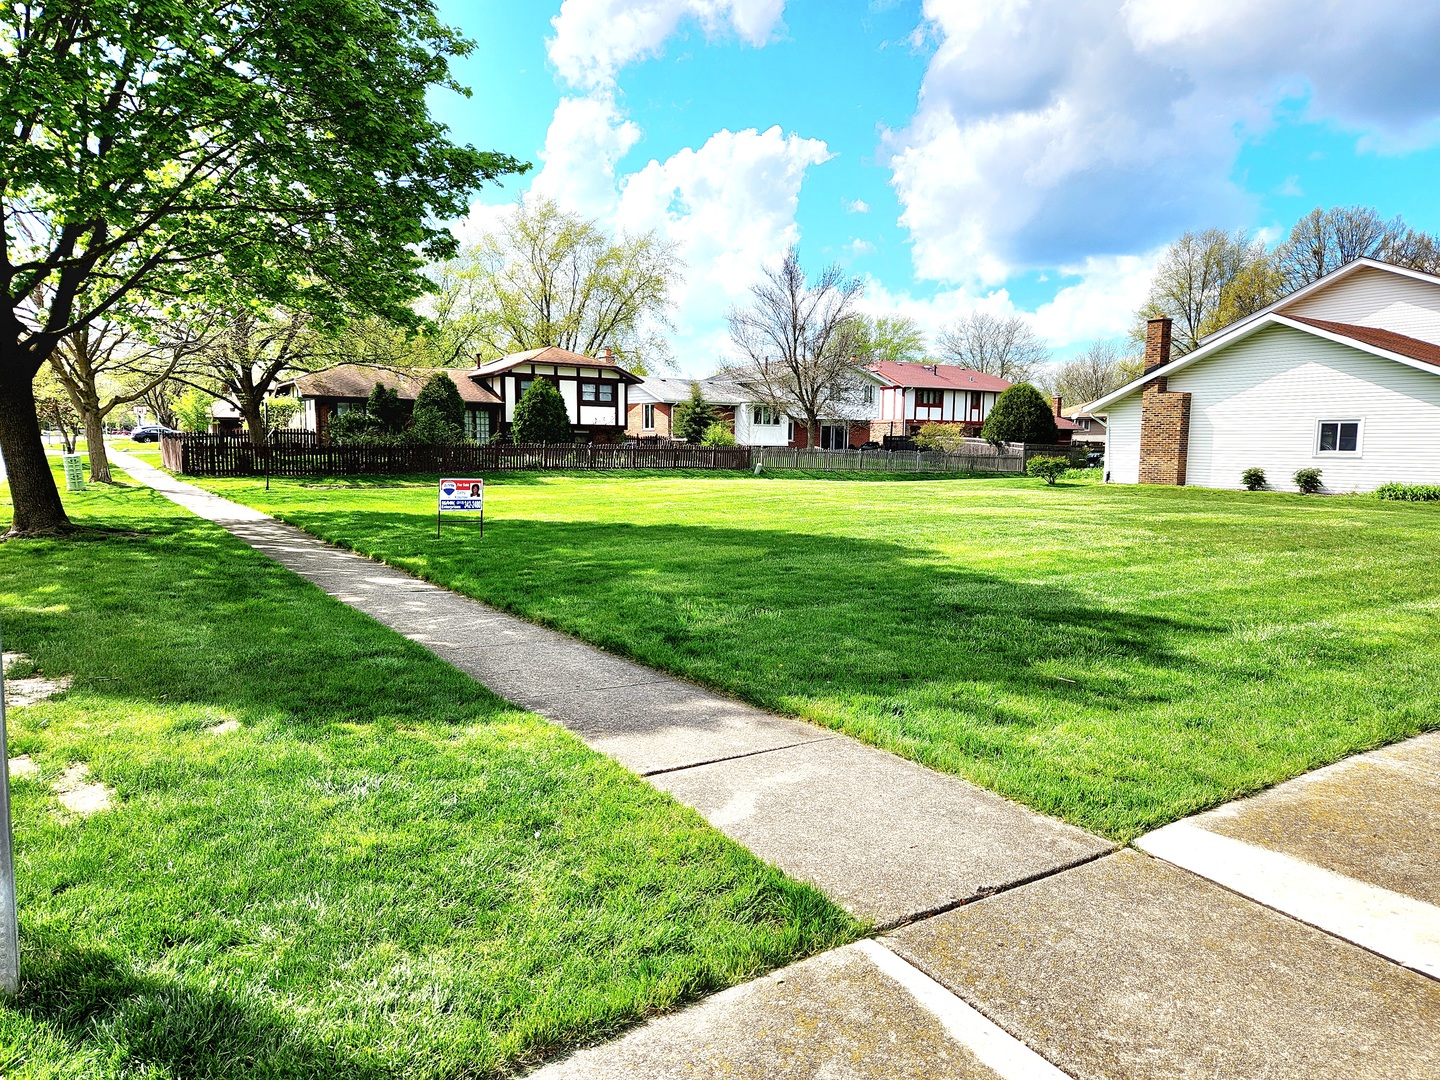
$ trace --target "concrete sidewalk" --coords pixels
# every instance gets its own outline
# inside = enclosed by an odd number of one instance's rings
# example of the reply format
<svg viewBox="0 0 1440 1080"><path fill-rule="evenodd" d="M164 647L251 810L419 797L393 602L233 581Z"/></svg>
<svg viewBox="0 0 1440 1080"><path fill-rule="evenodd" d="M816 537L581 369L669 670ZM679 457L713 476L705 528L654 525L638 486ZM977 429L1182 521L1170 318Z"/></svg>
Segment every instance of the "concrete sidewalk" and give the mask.
<svg viewBox="0 0 1440 1080"><path fill-rule="evenodd" d="M943 775L816 726L770 714L516 618L329 544L257 511L192 486L121 451L112 458L133 477L201 517L211 520L337 598L416 641L508 700L546 716L703 813L714 826L798 879L812 883L852 912L882 928L897 926L1093 859L1113 849L1111 842L1041 815L955 777Z"/></svg>

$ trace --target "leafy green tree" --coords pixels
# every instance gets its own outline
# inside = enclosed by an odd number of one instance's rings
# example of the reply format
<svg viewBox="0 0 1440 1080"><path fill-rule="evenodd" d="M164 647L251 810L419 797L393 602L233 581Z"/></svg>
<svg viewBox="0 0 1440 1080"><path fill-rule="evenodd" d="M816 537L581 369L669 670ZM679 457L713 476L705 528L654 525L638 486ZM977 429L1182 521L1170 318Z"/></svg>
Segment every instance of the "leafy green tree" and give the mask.
<svg viewBox="0 0 1440 1080"><path fill-rule="evenodd" d="M414 410L417 416L424 410L433 410L441 420L463 431L465 407L458 388L450 376L444 372L437 372L428 379L416 396Z"/></svg>
<svg viewBox="0 0 1440 1080"><path fill-rule="evenodd" d="M139 0L6 4L0 15L0 206L5 222L0 260L6 318L0 324L0 446L9 469L16 535L61 532L69 527L40 439L32 382L62 339L139 293L158 301L236 295L306 311L331 325L360 312L415 323L411 301L428 287L422 264L454 255L455 239L440 223L463 214L477 185L525 166L507 156L456 145L429 112L426 97L435 86L461 90L449 73L450 58L467 54L470 44L438 19L433 0L195 0L181 4Z"/></svg>
<svg viewBox="0 0 1440 1080"><path fill-rule="evenodd" d="M1058 431L1050 404L1035 387L1027 383L1018 383L1008 388L999 395L982 429L982 436L991 443L1020 442L1050 445L1057 442Z"/></svg>
<svg viewBox="0 0 1440 1080"><path fill-rule="evenodd" d="M416 398L409 431L412 441L433 444L451 444L464 440L464 403L457 386L446 372L436 372L422 387Z"/></svg>
<svg viewBox="0 0 1440 1080"><path fill-rule="evenodd" d="M173 411L181 430L189 432L207 432L212 424L212 410L215 399L194 387L188 389L177 398L173 405Z"/></svg>
<svg viewBox="0 0 1440 1080"><path fill-rule="evenodd" d="M574 439L564 400L558 388L547 379L535 379L516 404L512 425L512 438L515 443L567 443Z"/></svg>
<svg viewBox="0 0 1440 1080"><path fill-rule="evenodd" d="M485 355L494 356L553 345L587 356L609 347L623 365L638 373L668 358L663 330L668 329L672 293L684 275L675 248L653 232L612 238L593 220L561 210L553 201L526 198L496 229L454 263L436 270L438 281L453 277L449 290L469 290L469 299L452 306L433 322L446 340L478 341Z"/></svg>
<svg viewBox="0 0 1440 1080"><path fill-rule="evenodd" d="M265 409L266 417L270 431L276 431L288 428L302 409L302 403L298 398L286 396L268 398Z"/></svg>
<svg viewBox="0 0 1440 1080"><path fill-rule="evenodd" d="M75 453L79 433L83 428L83 420L71 397L53 371L41 371L35 383L35 396L39 419L46 429L53 429L60 434L64 451L68 453Z"/></svg>
<svg viewBox="0 0 1440 1080"><path fill-rule="evenodd" d="M687 443L696 444L701 442L707 431L717 420L714 410L704 399L698 382L692 381L689 398L675 406L672 428L673 437Z"/></svg>
<svg viewBox="0 0 1440 1080"><path fill-rule="evenodd" d="M926 357L928 346L924 333L913 319L902 316L857 316L855 322L855 350L857 358L866 365L882 362L905 362L918 363Z"/></svg>
<svg viewBox="0 0 1440 1080"><path fill-rule="evenodd" d="M1069 471L1070 465L1069 460L1063 457L1051 456L1033 458L1026 464L1026 474L1032 477L1043 479L1047 486L1052 486Z"/></svg>
<svg viewBox="0 0 1440 1080"><path fill-rule="evenodd" d="M367 400L365 411L373 430L379 434L396 434L403 428L405 420L405 412L397 390L376 382Z"/></svg>
<svg viewBox="0 0 1440 1080"><path fill-rule="evenodd" d="M1188 231L1171 243L1159 260L1147 299L1138 316L1132 336L1138 342L1143 341L1145 320L1168 316L1172 321L1172 352L1176 357L1197 349L1201 339L1215 326L1225 291L1252 262L1268 258L1263 244L1254 241L1242 230L1231 234L1217 228L1197 232Z"/></svg>

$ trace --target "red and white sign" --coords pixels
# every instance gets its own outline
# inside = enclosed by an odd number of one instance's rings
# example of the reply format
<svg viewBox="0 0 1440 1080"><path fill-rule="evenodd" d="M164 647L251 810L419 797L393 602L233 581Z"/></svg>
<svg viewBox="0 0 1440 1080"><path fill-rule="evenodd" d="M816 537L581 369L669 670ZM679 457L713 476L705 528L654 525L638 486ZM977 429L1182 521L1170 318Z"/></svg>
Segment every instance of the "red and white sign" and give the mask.
<svg viewBox="0 0 1440 1080"><path fill-rule="evenodd" d="M484 479L468 479L446 478L439 481L439 510L443 512L460 511L483 511L484 487Z"/></svg>

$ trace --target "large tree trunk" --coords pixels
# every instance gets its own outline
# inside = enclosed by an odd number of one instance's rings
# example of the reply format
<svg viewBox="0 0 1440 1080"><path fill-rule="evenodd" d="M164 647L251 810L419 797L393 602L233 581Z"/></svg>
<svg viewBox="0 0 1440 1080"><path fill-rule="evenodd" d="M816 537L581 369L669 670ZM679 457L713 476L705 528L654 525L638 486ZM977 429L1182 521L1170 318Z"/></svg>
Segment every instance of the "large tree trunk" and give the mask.
<svg viewBox="0 0 1440 1080"><path fill-rule="evenodd" d="M241 410L249 437L253 447L258 450L262 449L266 443L266 435L262 405L259 400L242 393L240 397L241 403Z"/></svg>
<svg viewBox="0 0 1440 1080"><path fill-rule="evenodd" d="M104 438L104 419L98 409L88 408L84 412L85 430L90 468L90 481L97 483L113 483Z"/></svg>
<svg viewBox="0 0 1440 1080"><path fill-rule="evenodd" d="M31 379L13 375L0 379L0 451L4 458L14 510L9 536L28 536L52 534L69 530L71 526L65 511L44 449Z"/></svg>

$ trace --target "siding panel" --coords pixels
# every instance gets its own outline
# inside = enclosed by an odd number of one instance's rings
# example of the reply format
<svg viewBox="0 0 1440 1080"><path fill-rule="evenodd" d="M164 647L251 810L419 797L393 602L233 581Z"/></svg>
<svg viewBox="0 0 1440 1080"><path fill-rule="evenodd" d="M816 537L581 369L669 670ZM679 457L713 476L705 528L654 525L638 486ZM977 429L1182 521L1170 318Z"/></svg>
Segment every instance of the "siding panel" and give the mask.
<svg viewBox="0 0 1440 1080"><path fill-rule="evenodd" d="M1263 467L1272 486L1293 491L1290 476L1302 467L1321 467L1326 491L1368 491L1390 480L1440 484L1440 377L1283 327L1272 327L1170 377L1169 389L1192 394L1187 481L1196 486L1239 488L1241 471L1250 466ZM1315 450L1316 424L1323 419L1363 421L1362 453L1354 456L1318 455ZM1117 418L1127 431L1119 436L1124 445L1131 424L1120 408L1134 403L1137 463L1139 394L1111 407L1111 446L1115 446ZM1112 465L1112 478L1124 483L1120 470Z"/></svg>
<svg viewBox="0 0 1440 1080"><path fill-rule="evenodd" d="M1381 328L1440 345L1440 286L1371 268L1363 268L1329 286L1278 309L1277 314L1294 315Z"/></svg>
<svg viewBox="0 0 1440 1080"><path fill-rule="evenodd" d="M1132 484L1139 482L1141 399L1138 392L1111 405L1108 414L1105 469L1110 482Z"/></svg>

